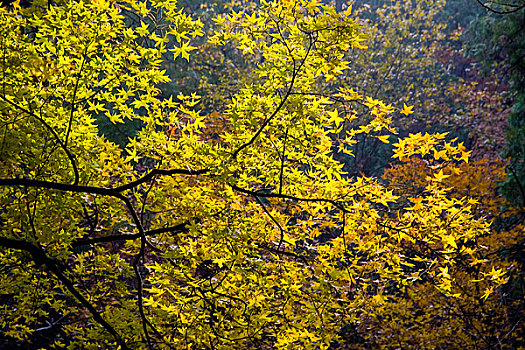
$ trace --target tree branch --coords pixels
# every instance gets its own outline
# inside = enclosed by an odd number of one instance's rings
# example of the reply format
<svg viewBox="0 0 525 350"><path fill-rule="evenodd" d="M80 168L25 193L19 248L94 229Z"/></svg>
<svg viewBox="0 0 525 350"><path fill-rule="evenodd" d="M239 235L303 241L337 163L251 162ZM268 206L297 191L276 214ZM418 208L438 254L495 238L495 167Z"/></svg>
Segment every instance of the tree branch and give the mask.
<svg viewBox="0 0 525 350"><path fill-rule="evenodd" d="M101 325L107 331L113 336L122 349L129 349L125 342L112 326L108 323L104 319L94 306L83 297L73 284L62 272L55 261L47 256L44 251L35 245L29 242L0 237L0 246L12 249L25 251L31 254L33 261L40 265L45 265L64 285L69 291L84 307L90 311L95 321Z"/></svg>
<svg viewBox="0 0 525 350"><path fill-rule="evenodd" d="M135 240L140 238L140 234L136 233L134 234L122 234L107 236L91 238L82 239L76 240L72 242L72 247L77 248L83 246L99 243L120 241ZM146 236L154 236L163 233L174 233L187 231L187 227L188 223L183 223L178 225L162 228L145 231L144 234Z"/></svg>
<svg viewBox="0 0 525 350"><path fill-rule="evenodd" d="M86 46L84 53L84 56L82 60L81 66L79 70L78 74L73 93L71 104L71 111L66 134L64 143L67 148L70 133L71 132L74 113L76 110L75 106L75 102L78 90L79 83L81 78L85 63L86 63L86 58L89 47L92 43L90 41Z"/></svg>
<svg viewBox="0 0 525 350"><path fill-rule="evenodd" d="M69 150L66 145L60 138L56 132L45 120L34 113L15 103L11 101L4 96L0 96L0 98L12 106L20 110L38 120L45 128L49 130L66 154L73 168L74 174L74 180L73 185L77 185L79 181L80 175L79 177L79 172L76 164L75 157Z"/></svg>
<svg viewBox="0 0 525 350"><path fill-rule="evenodd" d="M525 8L525 3L521 5L504 4L503 6L511 7L515 7L513 9L506 11L499 11L487 5L480 0L476 0L480 5L489 11L498 14L510 14L518 11L524 8Z"/></svg>
<svg viewBox="0 0 525 350"><path fill-rule="evenodd" d="M198 170L174 169L168 170L158 169L154 169L144 176L128 184L112 188L107 188L74 184L67 184L42 180L37 180L22 178L4 179L0 179L0 187L5 186L17 186L34 187L79 193L85 193L98 194L108 196L118 197L120 193L133 188L152 179L155 175L162 175L171 176L179 174L190 175L197 175L207 173L208 169Z"/></svg>
<svg viewBox="0 0 525 350"><path fill-rule="evenodd" d="M194 170L188 169L153 169L144 176L128 184L117 187L114 190L117 192L122 192L129 189L136 187L141 184L150 180L157 175L169 176L178 175L200 175L209 172L209 169Z"/></svg>
<svg viewBox="0 0 525 350"><path fill-rule="evenodd" d="M242 145L236 150L232 153L232 158L236 158L239 153L244 149L252 145L265 128L283 107L291 93L294 86L295 80L305 62L309 55L310 51L313 46L313 41L311 41L307 51L298 68L296 69L295 65L296 65L295 61L292 56L294 67L290 84L286 92L278 106L270 116L261 126L248 142L247 142Z"/></svg>
<svg viewBox="0 0 525 350"><path fill-rule="evenodd" d="M236 191L252 196L266 198L274 198L287 199L296 201L311 202L320 202L329 203L341 210L346 211L342 203L337 201L323 198L306 198L293 196L284 194L280 194L271 192L262 192L250 190L243 188L231 183L226 184Z"/></svg>

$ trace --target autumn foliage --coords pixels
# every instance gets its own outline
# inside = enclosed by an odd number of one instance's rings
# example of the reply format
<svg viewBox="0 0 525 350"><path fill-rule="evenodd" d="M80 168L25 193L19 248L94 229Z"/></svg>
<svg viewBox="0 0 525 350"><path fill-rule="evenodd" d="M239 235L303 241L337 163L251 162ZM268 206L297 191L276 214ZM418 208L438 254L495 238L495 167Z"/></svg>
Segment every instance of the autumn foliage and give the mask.
<svg viewBox="0 0 525 350"><path fill-rule="evenodd" d="M23 344L37 348L204 349L463 348L512 347L521 342L523 282L519 255L522 208L511 207L497 195L496 184L505 174L501 161L468 161L472 151L445 133L418 132L400 138L394 121L411 119L419 108L402 99L387 100L347 84L353 63L348 52L367 49L363 26L350 7L341 12L316 0L265 1L218 15L209 29L171 1L34 1L28 8L16 2L0 9L1 58L0 125L2 140L0 151L0 341L14 348ZM245 60L247 73L229 96L199 96L196 91L166 96L160 87L170 82L164 67L190 61L195 54L232 47ZM381 178L349 173L343 169L364 137L392 147L391 166ZM132 121L140 126L135 135L118 146L99 131L102 118L117 129ZM497 224L500 217L515 221L510 225ZM202 84L199 93L211 90L213 84Z"/></svg>

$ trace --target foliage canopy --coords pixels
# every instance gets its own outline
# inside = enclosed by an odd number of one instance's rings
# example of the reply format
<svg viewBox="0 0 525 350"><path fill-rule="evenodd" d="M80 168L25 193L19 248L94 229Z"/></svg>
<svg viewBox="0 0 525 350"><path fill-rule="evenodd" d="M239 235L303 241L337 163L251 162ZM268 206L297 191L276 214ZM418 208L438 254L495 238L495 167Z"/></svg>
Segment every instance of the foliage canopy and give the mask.
<svg viewBox="0 0 525 350"><path fill-rule="evenodd" d="M254 64L250 80L227 101L225 110L200 110L197 93L161 99L159 85L169 80L162 66L165 55L188 61L194 48L192 39L204 35L202 23L185 14L173 1L36 1L26 9L16 3L0 10L1 55L0 122L2 141L0 152L0 195L1 329L7 342L30 341L42 327L57 329L50 347L139 349L328 348L344 341L344 330L384 315L398 315L393 305L419 287L429 297L456 303L466 300L487 301L518 269L511 259L488 259L486 238L492 234L490 221L477 211L478 200L468 195L458 196L448 179L462 173L470 153L459 141L447 139L445 134L414 133L393 143L395 160L419 162L424 175L416 191L366 176L347 176L336 154L352 155L359 134L387 143L396 132L391 118L414 114L413 107L403 102L397 107L336 83L352 65L345 53L366 47L361 27L353 18L350 8L340 13L316 0L264 1L247 11L231 11L214 19L218 27L206 39L206 45L232 45ZM140 120L141 130L121 148L99 133L97 119L102 114L117 127L131 120ZM367 112L367 123L353 126L357 107ZM471 296L463 287L479 291Z"/></svg>

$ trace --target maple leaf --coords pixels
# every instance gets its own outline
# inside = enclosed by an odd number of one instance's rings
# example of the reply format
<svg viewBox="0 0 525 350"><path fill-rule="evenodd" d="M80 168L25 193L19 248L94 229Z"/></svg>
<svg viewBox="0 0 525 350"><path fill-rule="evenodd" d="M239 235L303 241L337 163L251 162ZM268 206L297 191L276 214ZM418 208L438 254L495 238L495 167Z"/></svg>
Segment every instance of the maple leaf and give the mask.
<svg viewBox="0 0 525 350"><path fill-rule="evenodd" d="M385 143L389 143L388 139L390 135L381 135L383 136L379 136L375 137L378 138L381 142Z"/></svg>
<svg viewBox="0 0 525 350"><path fill-rule="evenodd" d="M461 157L458 158L458 160L462 160L466 163L468 163L469 158L470 154L473 151L470 151L466 152L462 151Z"/></svg>
<svg viewBox="0 0 525 350"><path fill-rule="evenodd" d="M381 101L367 96L366 98L366 102L362 103L366 106L370 108L372 108L380 103Z"/></svg>
<svg viewBox="0 0 525 350"><path fill-rule="evenodd" d="M440 169L440 171L438 173L434 174L434 178L433 180L440 182L444 179L449 177L452 175L446 175L443 173L443 169Z"/></svg>
<svg viewBox="0 0 525 350"><path fill-rule="evenodd" d="M446 235L442 237L442 240L444 244L444 247L451 246L457 249L457 246L455 238L451 235Z"/></svg>
<svg viewBox="0 0 525 350"><path fill-rule="evenodd" d="M400 110L400 113L405 115L406 116L407 116L414 113L412 109L413 109L413 106L408 106L405 104L403 104L403 108L404 109Z"/></svg>

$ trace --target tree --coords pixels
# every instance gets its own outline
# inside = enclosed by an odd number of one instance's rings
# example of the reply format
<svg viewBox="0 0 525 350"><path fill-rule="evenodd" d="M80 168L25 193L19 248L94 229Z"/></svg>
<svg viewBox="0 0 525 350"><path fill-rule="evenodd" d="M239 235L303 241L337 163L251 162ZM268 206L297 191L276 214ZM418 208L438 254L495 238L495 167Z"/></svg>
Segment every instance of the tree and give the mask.
<svg viewBox="0 0 525 350"><path fill-rule="evenodd" d="M449 269L453 286L461 291L462 296L458 298L445 298L430 282L417 283L408 287L403 295L397 295L385 302L384 311L379 315L374 315L361 323L359 331L367 339L369 348L386 347L393 342L398 342L402 348L419 348L424 347L473 349L480 348L490 348L511 349L518 348L522 342L523 326L521 320L524 299L522 257L522 242L523 222L515 222L515 217L520 211L519 207L509 208L509 204L498 192L498 186L506 178L504 162L492 159L481 159L462 164L458 167L459 173L454 173L445 167L445 171L453 174L443 180L445 187L455 188L450 195L456 198L469 197L476 207L476 213L494 221L490 234L478 238L478 243L485 247L484 251L478 251L478 261L474 261L467 267L460 260L454 269ZM382 178L397 188L397 193L403 196L416 196L425 185L432 165L422 160L414 159L404 164L397 164L386 170ZM478 277L494 274L491 266L505 264L508 280L497 292L490 295L486 294L492 287ZM365 331L372 328L376 331Z"/></svg>
<svg viewBox="0 0 525 350"><path fill-rule="evenodd" d="M341 85L319 94L318 86L328 86L352 64L344 58L350 48L364 48L361 30L348 9L342 14L316 0L266 1L246 11L234 11L216 18L217 30L207 40L208 45L233 45L255 64L252 81L244 86L218 111L199 111L199 96L190 93L162 99L158 85L169 81L162 68L163 56L169 53L188 61L193 48L191 39L202 34L201 24L176 7L175 1L63 1L52 2L35 1L26 9L16 2L0 11L2 83L0 91L0 126L2 130L0 181L1 340L12 346L35 341L44 329L53 335L46 347L93 348L286 348L325 349L343 341L344 330L385 311L384 304L415 283L428 282L448 301L463 295L453 283L452 272L479 261L479 238L491 233L490 223L476 213L473 199L456 197L443 180L460 171L458 167L470 154L461 143L445 140L445 134L412 134L394 144L394 158L404 161L417 156L432 163L425 186L417 195L396 195L393 188L371 177L347 176L334 155L351 152L357 136L365 134L386 144L395 129L391 126L392 116L411 115L413 106L397 108ZM95 119L102 114L116 126L136 118L142 127L123 147L112 143L100 133ZM486 285L485 299L508 279L507 262L493 261L491 273L474 282ZM367 109L369 123L352 128L350 124L356 104Z"/></svg>
<svg viewBox="0 0 525 350"><path fill-rule="evenodd" d="M450 83L445 70L436 58L436 50L447 36L444 32L446 25L436 20L444 5L444 1L368 1L364 3L356 0L353 4L353 14L366 38L367 51L357 48L347 50L345 60L352 63L334 79L316 87L316 93L329 94L340 86L351 87L360 94L382 100L401 101L409 105L418 105L417 113L404 117L400 115L392 120L392 124L403 135L426 128L430 129L435 125L448 126L452 112L444 107L450 107L453 103L448 103L446 90ZM192 63L200 80L199 84L205 103L214 107L223 106L234 93L245 84L258 79L251 74L258 60L247 60L233 45L220 47L209 45L203 45L202 50ZM344 157L345 169L353 176L363 173L367 175L376 175L381 173L391 156L391 147L375 138L370 138L361 134L354 148L354 157ZM357 117L347 126L356 128L369 122L367 108L356 106L353 110ZM237 9L249 9L255 5L249 1L236 1Z"/></svg>

